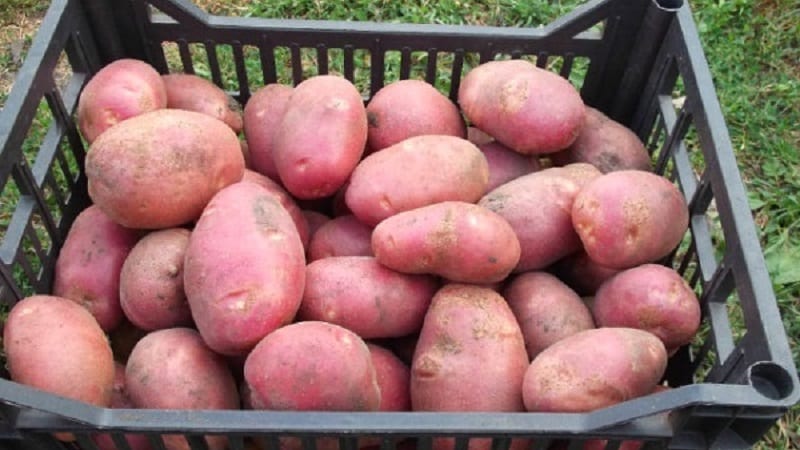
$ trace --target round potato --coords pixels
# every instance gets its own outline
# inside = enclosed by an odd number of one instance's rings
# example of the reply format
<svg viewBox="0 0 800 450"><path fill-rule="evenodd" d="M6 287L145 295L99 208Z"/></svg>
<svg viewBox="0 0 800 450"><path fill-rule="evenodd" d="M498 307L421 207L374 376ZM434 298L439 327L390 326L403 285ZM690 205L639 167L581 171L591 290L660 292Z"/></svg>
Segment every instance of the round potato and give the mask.
<svg viewBox="0 0 800 450"><path fill-rule="evenodd" d="M222 89L210 81L194 74L174 73L162 76L167 95L167 108L188 110L205 114L225 123L237 134L241 132L243 127L242 109L238 102L230 96Z"/></svg>

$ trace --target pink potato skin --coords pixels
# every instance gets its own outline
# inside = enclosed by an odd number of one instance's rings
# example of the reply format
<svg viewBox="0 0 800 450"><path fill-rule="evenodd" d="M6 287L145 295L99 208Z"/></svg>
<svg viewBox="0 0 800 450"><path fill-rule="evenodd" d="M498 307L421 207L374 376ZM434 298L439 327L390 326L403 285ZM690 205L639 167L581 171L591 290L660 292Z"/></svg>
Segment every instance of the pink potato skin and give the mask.
<svg viewBox="0 0 800 450"><path fill-rule="evenodd" d="M404 363L393 353L387 349L371 343L367 343L372 360L373 365L376 371L377 381L381 391L381 401L378 411L411 411L410 389L409 385L410 381L410 368Z"/></svg>
<svg viewBox="0 0 800 450"><path fill-rule="evenodd" d="M421 328L425 313L438 286L438 282L434 277L399 273L380 264L375 258L368 256L342 256L319 259L309 264L306 270L306 285L298 315L298 320L315 320L333 323L349 329L364 339L373 338L399 337L416 332Z"/></svg>
<svg viewBox="0 0 800 450"><path fill-rule="evenodd" d="M494 138L489 135L481 130L470 125L467 129L467 139L475 145L479 147L483 145L494 141Z"/></svg>
<svg viewBox="0 0 800 450"><path fill-rule="evenodd" d="M70 300L55 296L35 295L21 300L11 308L3 328L3 344L10 377L13 381L64 397L103 407L109 406L111 402L114 376L114 360L107 338L95 319L87 310Z"/></svg>
<svg viewBox="0 0 800 450"><path fill-rule="evenodd" d="M212 196L224 187L241 180L244 169L244 161L239 141L235 133L222 122L197 112L169 109L164 109L143 114L129 119L110 129L93 142L87 155L86 168L89 195L96 204L117 223L130 228L159 229L181 226L197 219Z"/></svg>
<svg viewBox="0 0 800 450"><path fill-rule="evenodd" d="M504 218L484 207L469 203L448 201L403 212L384 220L372 232L372 248L376 258L381 264L400 272L417 274L422 273L435 274L454 282L481 284L495 283L505 279L518 263L520 256L520 245L512 227Z"/></svg>
<svg viewBox="0 0 800 450"><path fill-rule="evenodd" d="M486 191L489 179L489 168L486 159L477 147L466 140L452 136L427 135L410 138L368 156L357 166L352 175L345 196L345 202L354 215L367 225L373 227L386 218L401 212L444 201L476 202Z"/></svg>
<svg viewBox="0 0 800 450"><path fill-rule="evenodd" d="M581 242L573 227L570 212L575 197L581 189L579 184L571 178L563 168L549 168L544 170L519 177L502 185L485 195L477 204L502 216L513 228L520 244L521 252L519 262L514 271L519 272L544 269L556 261L580 249Z"/></svg>
<svg viewBox="0 0 800 450"><path fill-rule="evenodd" d="M316 321L301 321L278 329L261 340L248 356L245 363L244 376L251 392L250 397L254 407L277 410L320 411L377 411L380 405L381 394L367 344L354 333L337 325Z"/></svg>
<svg viewBox="0 0 800 450"><path fill-rule="evenodd" d="M426 315L412 363L410 390L413 411L443 411L458 412L481 411L512 412L523 411L522 394L522 381L528 365L528 359L521 330L505 300L493 290L471 285L447 284L437 292ZM454 439L434 439L434 449L441 450L454 448ZM491 440L472 439L469 446L471 450L491 448ZM520 440L512 442L512 447L523 446L526 441Z"/></svg>
<svg viewBox="0 0 800 450"><path fill-rule="evenodd" d="M422 135L448 135L466 138L466 129L464 121L456 105L429 83L421 80L407 79L393 82L380 89L372 98L366 108L369 126L368 131L368 146L374 152L398 143L410 137Z"/></svg>
<svg viewBox="0 0 800 450"><path fill-rule="evenodd" d="M322 198L334 194L346 181L362 157L367 139L367 119L362 97L354 85L344 78L332 75L319 75L305 80L296 86L289 100L282 120L273 137L273 158L282 183L293 196L304 199Z"/></svg>
<svg viewBox="0 0 800 450"><path fill-rule="evenodd" d="M255 171L246 169L243 176L242 181L246 181L253 182L260 185L273 194L275 198L287 211L290 215L294 223L304 248L308 247L310 235L309 225L302 211L290 194L276 182L269 178Z"/></svg>
<svg viewBox="0 0 800 450"><path fill-rule="evenodd" d="M602 284L621 271L617 269L613 269L602 266L591 260L584 250L582 250L565 257L555 263L551 268L552 272L579 295L584 296L593 296Z"/></svg>
<svg viewBox="0 0 800 450"><path fill-rule="evenodd" d="M332 218L318 229L308 245L308 260L313 261L327 257L340 256L372 256L371 241L372 229L361 222L353 215L346 215Z"/></svg>
<svg viewBox="0 0 800 450"><path fill-rule="evenodd" d="M113 382L113 388L110 406L112 408L131 409L135 407L128 395L125 383L125 365L117 362L115 365L115 374ZM145 435L137 434L125 434L124 438L128 443L132 450L149 450L153 447ZM103 433L99 433L92 436L92 438L100 450L118 450L110 434Z"/></svg>
<svg viewBox="0 0 800 450"><path fill-rule="evenodd" d="M89 80L80 95L77 114L81 133L89 144L105 131L118 123L135 116L159 109L167 108L167 96L165 87L160 75L153 67L143 61L131 59L120 59L106 65Z"/></svg>
<svg viewBox="0 0 800 450"><path fill-rule="evenodd" d="M326 223L332 219L329 216L317 211L307 209L303 209L302 213L305 217L308 225L309 231L309 242L313 239L314 234Z"/></svg>
<svg viewBox="0 0 800 450"><path fill-rule="evenodd" d="M117 224L93 204L81 212L74 221L61 249L56 263L53 290L53 295L69 299L83 306L91 312L103 330L107 332L116 328L123 319L123 311L120 304L120 273L125 260L141 235L140 231L126 228Z"/></svg>
<svg viewBox="0 0 800 450"><path fill-rule="evenodd" d="M161 75L167 94L167 108L180 109L202 113L221 121L228 125L236 134L241 133L243 126L242 109L236 100L231 97L222 89L210 81L197 75L180 73Z"/></svg>
<svg viewBox="0 0 800 450"><path fill-rule="evenodd" d="M305 283L305 258L302 243L290 215L268 190L254 183L240 182L223 189L208 204L191 235L184 265L184 284L192 315L199 331L210 348L221 354L235 356L247 353L267 334L292 321L299 307Z"/></svg>
<svg viewBox="0 0 800 450"><path fill-rule="evenodd" d="M576 293L554 276L545 272L526 272L514 278L503 292L503 296L508 302L521 328L530 360L534 359L541 351L558 341L578 332L594 328L595 324L590 311Z"/></svg>
<svg viewBox="0 0 800 450"><path fill-rule="evenodd" d="M191 231L183 228L171 228L152 232L138 241L126 258L120 273L119 294L121 307L126 316L136 327L149 331L180 326L191 326L192 318L183 287L183 268L185 253Z"/></svg>
<svg viewBox="0 0 800 450"><path fill-rule="evenodd" d="M680 243L688 226L688 207L680 190L666 178L649 172L632 170L610 172L599 177L582 189L575 199L572 209L572 222L590 258L600 265L615 269L624 269L659 260L667 255Z"/></svg>
<svg viewBox="0 0 800 450"><path fill-rule="evenodd" d="M524 60L489 61L472 69L463 79L459 89L458 100L464 114L471 124L492 136L498 141L522 154L544 154L556 152L569 146L576 138L585 120L585 107L579 93L566 79L548 70L539 68Z"/></svg>
<svg viewBox="0 0 800 450"><path fill-rule="evenodd" d="M667 354L663 344L655 335L642 330L627 328L597 328L580 332L559 341L542 351L527 368L523 384L523 399L527 410L533 412L588 412L650 393L662 378L667 365Z"/></svg>
<svg viewBox="0 0 800 450"><path fill-rule="evenodd" d="M486 157L489 167L489 183L486 191L490 191L507 182L524 175L541 170L541 166L537 158L520 154L512 150L498 142L494 141L477 146Z"/></svg>
<svg viewBox="0 0 800 450"><path fill-rule="evenodd" d="M700 305L696 295L679 273L670 268L656 264L646 264L620 272L603 284L596 293L592 307L592 312L599 326L639 328L652 333L661 339L670 354L691 341L699 328L701 316Z"/></svg>
<svg viewBox="0 0 800 450"><path fill-rule="evenodd" d="M620 170L636 170L651 171L652 167L650 157L647 150L641 140L629 129L623 125L609 118L599 110L586 106L586 121L576 139L567 149L554 153L550 157L554 164L560 166L571 163L582 162L589 163L595 166L603 173Z"/></svg>
<svg viewBox="0 0 800 450"><path fill-rule="evenodd" d="M231 410L240 408L240 399L236 384L223 357L208 348L196 330L178 327L151 332L136 344L126 365L125 380L129 396L135 407L147 409L214 410ZM188 450L190 446L183 435L165 435L164 439L167 450ZM210 450L223 450L227 444L226 436L205 436Z"/></svg>
<svg viewBox="0 0 800 450"><path fill-rule="evenodd" d="M277 182L280 180L273 156L273 138L284 116L289 98L294 90L291 86L274 83L267 85L253 93L244 108L243 121L244 132L249 148L251 165L254 170Z"/></svg>

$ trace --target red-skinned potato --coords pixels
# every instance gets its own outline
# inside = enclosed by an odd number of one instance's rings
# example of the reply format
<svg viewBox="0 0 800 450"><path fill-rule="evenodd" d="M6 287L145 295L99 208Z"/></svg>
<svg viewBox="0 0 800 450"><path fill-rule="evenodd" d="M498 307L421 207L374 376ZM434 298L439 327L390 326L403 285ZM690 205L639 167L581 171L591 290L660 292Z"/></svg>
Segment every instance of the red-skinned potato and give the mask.
<svg viewBox="0 0 800 450"><path fill-rule="evenodd" d="M307 254L309 262L324 258L338 256L372 256L371 241L372 229L361 222L353 215L346 215L332 218L320 227L309 242Z"/></svg>
<svg viewBox="0 0 800 450"><path fill-rule="evenodd" d="M219 353L232 356L246 354L267 334L292 321L299 307L305 283L305 259L303 246L292 218L271 192L256 183L240 182L221 190L209 203L191 234L184 264L184 284L192 315L199 331L210 348Z"/></svg>
<svg viewBox="0 0 800 450"><path fill-rule="evenodd" d="M578 294L582 296L593 296L599 287L606 281L621 271L621 270L604 267L591 260L584 250L582 250L565 257L555 263L550 270L560 279Z"/></svg>
<svg viewBox="0 0 800 450"><path fill-rule="evenodd" d="M275 198L287 211L291 216L304 247L307 248L310 240L311 233L309 229L309 225L302 211L290 194L277 183L268 177L261 174L255 171L246 169L243 176L242 181L252 182L260 185L272 194Z"/></svg>
<svg viewBox="0 0 800 450"><path fill-rule="evenodd" d="M312 210L304 209L303 208L302 213L305 217L308 225L309 231L309 241L313 238L314 234L326 223L332 219L323 213Z"/></svg>
<svg viewBox="0 0 800 450"><path fill-rule="evenodd" d="M123 311L120 304L120 273L125 260L141 235L139 231L126 228L117 224L96 206L90 206L79 214L73 223L61 249L56 263L53 295L70 299L83 306L91 312L104 331L113 331L123 320Z"/></svg>
<svg viewBox="0 0 800 450"><path fill-rule="evenodd" d="M119 59L108 64L98 71L87 83L80 95L77 112L80 132L90 145L99 135L118 123L135 116L159 109L167 108L167 98L165 86L158 72L151 66L143 61L132 59Z"/></svg>
<svg viewBox="0 0 800 450"><path fill-rule="evenodd" d="M467 129L467 139L475 145L480 147L481 145L489 143L494 141L494 138L489 135L481 130L470 125Z"/></svg>
<svg viewBox="0 0 800 450"><path fill-rule="evenodd" d="M478 146L486 158L489 166L489 180L487 191L490 191L507 182L524 175L541 170L541 168L538 158L530 156L523 155L512 150L498 142L493 141Z"/></svg>
<svg viewBox="0 0 800 450"><path fill-rule="evenodd" d="M522 154L543 154L556 152L567 147L575 140L585 120L585 106L577 90L567 80L555 73L523 60L489 61L472 69L463 79L459 89L458 100L464 114L471 124L487 133L503 144Z"/></svg>
<svg viewBox="0 0 800 450"><path fill-rule="evenodd" d="M669 254L680 242L688 227L688 207L680 189L669 180L659 175L644 171L627 170L607 173L587 184L575 198L571 211L572 222L589 257L600 265L615 269L624 269L659 260Z"/></svg>
<svg viewBox="0 0 800 450"><path fill-rule="evenodd" d="M242 179L244 162L239 141L235 133L223 122L197 112L169 109L164 109L143 114L129 119L108 130L92 143L86 158L86 171L89 195L96 204L117 223L130 228L157 229L181 226L197 219L212 196L224 187Z"/></svg>
<svg viewBox="0 0 800 450"><path fill-rule="evenodd" d="M410 368L404 363L393 353L389 350L375 344L367 343L376 373L377 381L381 391L381 400L379 411L411 411L411 406L409 385L410 381Z"/></svg>
<svg viewBox="0 0 800 450"><path fill-rule="evenodd" d="M222 89L210 81L194 74L175 73L162 76L167 95L167 108L180 109L202 113L221 121L225 123L237 134L242 131L243 123L241 106Z"/></svg>
<svg viewBox="0 0 800 450"><path fill-rule="evenodd" d="M273 156L273 138L283 118L289 98L294 90L291 86L273 83L267 85L253 93L244 108L243 120L244 132L248 143L251 165L254 170L268 177L276 182L280 180Z"/></svg>
<svg viewBox="0 0 800 450"><path fill-rule="evenodd" d="M109 406L112 408L131 409L135 407L127 393L125 382L125 365L119 363L115 363L115 373L111 401ZM132 450L148 450L152 449L149 439L144 435L131 433L123 436ZM99 433L92 436L93 440L100 450L118 450L110 434L104 433Z"/></svg>
<svg viewBox="0 0 800 450"><path fill-rule="evenodd" d="M273 159L283 185L295 197L306 199L322 198L334 194L347 180L363 154L367 138L367 119L362 97L356 87L347 79L332 75L319 75L305 80L296 86L289 99L282 119L273 138Z"/></svg>

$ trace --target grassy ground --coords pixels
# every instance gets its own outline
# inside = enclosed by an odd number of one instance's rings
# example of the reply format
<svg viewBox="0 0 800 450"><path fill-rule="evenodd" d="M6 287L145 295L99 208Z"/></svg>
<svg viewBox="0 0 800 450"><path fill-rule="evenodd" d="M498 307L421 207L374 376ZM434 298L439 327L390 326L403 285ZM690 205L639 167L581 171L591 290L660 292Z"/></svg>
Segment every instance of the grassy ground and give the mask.
<svg viewBox="0 0 800 450"><path fill-rule="evenodd" d="M800 3L777 0L696 0L691 3L750 198L752 210L761 235L768 266L797 362L800 336L800 229L800 127L800 20ZM348 2L317 0L196 0L198 4L214 13L250 16L396 21L461 24L465 23L522 26L544 23L570 9L580 2L573 0L556 2L495 0L416 0L408 2L389 0L355 0ZM5 0L6 7L0 14L0 106L5 99L46 3L39 0ZM761 447L781 449L800 448L800 408L795 408L769 433ZM9 211L0 206L0 219Z"/></svg>

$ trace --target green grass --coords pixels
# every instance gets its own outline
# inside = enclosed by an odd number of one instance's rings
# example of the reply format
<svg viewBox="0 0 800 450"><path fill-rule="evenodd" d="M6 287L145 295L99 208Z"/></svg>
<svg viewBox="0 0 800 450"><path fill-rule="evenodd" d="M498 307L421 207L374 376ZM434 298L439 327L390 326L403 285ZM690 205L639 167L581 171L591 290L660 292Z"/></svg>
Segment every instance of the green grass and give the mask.
<svg viewBox="0 0 800 450"><path fill-rule="evenodd" d="M775 0L696 0L691 3L749 197L754 217L760 233L767 263L796 361L800 360L800 218L800 109L800 3ZM349 2L317 0L197 0L198 4L216 14L281 18L363 20L420 23L475 24L514 26L533 26L546 23L581 2L574 0L552 2L497 0L416 0L408 2L389 0L356 0ZM800 449L800 407L796 407L766 436L760 449ZM11 0L3 4L12 6L0 13L0 25L11 25L19 11L32 16L42 13L44 2L37 0ZM231 59L226 50L220 55L226 88L236 90ZM256 56L246 64L252 87L264 84ZM0 73L19 67L6 50L0 49ZM279 67L279 82L291 80L287 54L278 52L284 64ZM304 51L305 77L313 75L316 55ZM412 75L424 73L426 55L414 55ZM399 54L386 59L390 78L399 74ZM740 314L733 307L731 313L737 335L743 332ZM210 69L201 62L195 68L198 74L210 77ZM3 218L10 215L6 202L0 209L0 237ZM192 48L193 54L202 55L202 48ZM6 97L0 92L0 106ZM357 77L360 65L356 57ZM334 64L331 70L342 70Z"/></svg>

